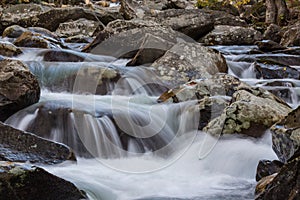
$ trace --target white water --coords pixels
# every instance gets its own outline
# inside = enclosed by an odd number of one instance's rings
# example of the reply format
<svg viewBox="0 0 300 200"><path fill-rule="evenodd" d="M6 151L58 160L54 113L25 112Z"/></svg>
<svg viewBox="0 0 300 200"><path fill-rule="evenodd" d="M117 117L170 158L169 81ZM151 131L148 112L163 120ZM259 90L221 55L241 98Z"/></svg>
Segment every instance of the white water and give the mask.
<svg viewBox="0 0 300 200"><path fill-rule="evenodd" d="M148 156L120 159L107 160L85 159L79 159L77 164L64 164L60 167L47 167L49 171L57 175L73 182L81 189L87 191L91 199L119 199L123 200L130 199L135 199L147 197L174 197L187 199L196 197L200 199L253 199L253 188L255 184L255 169L260 159L277 159L271 148L270 139L270 135L267 134L266 137L260 140L254 140L233 138L219 141L211 153L204 160L199 160L197 156L199 150L202 144L203 136L199 135L197 139L183 156L176 160L173 164L154 172L148 173L138 174L122 172L111 169L110 166L122 166L129 169L139 166L140 168L159 165L163 161L159 158Z"/></svg>

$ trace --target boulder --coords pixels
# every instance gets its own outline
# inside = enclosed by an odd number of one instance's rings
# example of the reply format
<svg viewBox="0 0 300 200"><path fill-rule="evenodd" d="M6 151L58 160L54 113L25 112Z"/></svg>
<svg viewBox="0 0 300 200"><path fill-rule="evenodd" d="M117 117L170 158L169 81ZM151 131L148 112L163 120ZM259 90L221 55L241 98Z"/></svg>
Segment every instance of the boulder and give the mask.
<svg viewBox="0 0 300 200"><path fill-rule="evenodd" d="M233 94L233 99L230 105L224 109L223 113L218 117L211 121L203 130L214 136L218 136L222 134L241 134L253 137L261 137L265 132L269 128L274 124L286 116L291 109L287 104L280 99L269 92L260 88L258 89L241 89Z"/></svg>
<svg viewBox="0 0 300 200"><path fill-rule="evenodd" d="M283 65L288 65L295 66L300 65L300 57L297 55L285 55L281 54L281 55L276 54L266 55L262 54L256 57L256 58L260 60L265 60L269 62L278 63L282 64ZM282 52L284 52L283 49Z"/></svg>
<svg viewBox="0 0 300 200"><path fill-rule="evenodd" d="M266 60L260 60L259 62L255 62L254 65L256 76L257 79L262 79L260 78L267 79L283 79L287 78L296 79L298 80L300 77L300 72L296 69L287 65L285 65L278 63Z"/></svg>
<svg viewBox="0 0 300 200"><path fill-rule="evenodd" d="M256 176L256 181L260 181L262 178L266 177L275 173L278 173L283 165L283 163L279 161L275 160L271 161L267 160L260 160L258 166L257 165Z"/></svg>
<svg viewBox="0 0 300 200"><path fill-rule="evenodd" d="M27 29L22 27L18 25L14 25L7 27L3 32L2 37L17 38L20 36L21 36L21 34L27 31Z"/></svg>
<svg viewBox="0 0 300 200"><path fill-rule="evenodd" d="M7 27L15 24L19 25L23 27L40 27L45 28L51 31L55 31L59 26L60 23L66 22L70 20L77 20L83 18L90 20L96 21L100 21L105 25L111 21L122 18L120 14L112 9L111 10L99 9L94 10L86 9L78 7L54 8L38 5L33 4L27 5L22 4L20 5L15 5L3 10L3 14L1 19L1 23L3 30L0 30L1 32Z"/></svg>
<svg viewBox="0 0 300 200"><path fill-rule="evenodd" d="M284 33L281 40L280 44L287 47L288 46L300 46L300 23L297 23L293 25L287 27L285 32Z"/></svg>
<svg viewBox="0 0 300 200"><path fill-rule="evenodd" d="M191 9L195 7L193 2L188 0L167 0L166 4L161 8L164 9Z"/></svg>
<svg viewBox="0 0 300 200"><path fill-rule="evenodd" d="M280 200L284 199L295 200L300 199L300 195L299 191L300 185L300 175L299 171L300 167L300 157L297 157L288 163L284 165L276 176L271 179L265 188L261 193L257 194L255 199L258 200L270 199L275 200Z"/></svg>
<svg viewBox="0 0 300 200"><path fill-rule="evenodd" d="M271 40L277 43L280 43L282 37L284 32L281 29L281 27L275 24L270 24L267 28L263 35L263 38L266 40Z"/></svg>
<svg viewBox="0 0 300 200"><path fill-rule="evenodd" d="M110 23L104 30L100 32L94 41L83 49L84 52L89 52L94 54L103 55L107 55L112 56L118 58L132 58L137 57L142 54L148 58L143 61L140 59L140 64L146 63L152 63L165 52L173 46L178 40L187 41L191 41L191 39L182 34L174 31L170 28L165 27L151 21L142 22L141 20L132 20L130 21L118 21Z"/></svg>
<svg viewBox="0 0 300 200"><path fill-rule="evenodd" d="M55 50L48 50L50 51L43 52L43 60L47 62L82 62L86 59L84 57L77 55L69 51Z"/></svg>
<svg viewBox="0 0 300 200"><path fill-rule="evenodd" d="M298 107L287 115L286 117L279 122L273 125L270 130L271 130L272 136L272 144L274 152L276 153L280 161L284 162L284 163L288 161L300 148L300 115L300 107Z"/></svg>
<svg viewBox="0 0 300 200"><path fill-rule="evenodd" d="M149 16L144 17L144 20L152 20L158 23L168 27L171 27L173 30L178 31L194 39L195 40L197 40L213 30L214 24L214 20L211 14L202 11L198 9L190 9L186 10L180 9L181 10L175 9L170 9L161 12L155 13Z"/></svg>
<svg viewBox="0 0 300 200"><path fill-rule="evenodd" d="M257 31L252 28L237 26L219 25L214 27L214 30L213 30L208 34L200 39L199 42L203 43L207 45L252 45L257 41L261 41L262 37L261 33Z"/></svg>
<svg viewBox="0 0 300 200"><path fill-rule="evenodd" d="M39 101L40 93L40 88L37 80L34 76L29 70L27 66L20 61L14 60L2 60L0 63L1 68L0 69L0 113L0 121L4 121L6 119L11 115L16 112L26 107Z"/></svg>
<svg viewBox="0 0 300 200"><path fill-rule="evenodd" d="M237 16L235 16L226 12L217 10L204 10L202 11L210 15L214 20L214 25L222 25L237 26L248 27L248 25L245 20L244 20Z"/></svg>
<svg viewBox="0 0 300 200"><path fill-rule="evenodd" d="M27 162L43 164L54 164L61 163L66 160L76 160L74 155L70 148L62 144L56 143L42 138L30 133L19 130L7 125L0 122L0 160L4 161L17 162Z"/></svg>
<svg viewBox="0 0 300 200"><path fill-rule="evenodd" d="M88 199L80 190L76 188L74 184L51 174L42 168L26 164L6 162L1 161L0 164L0 198L4 200L5 199L16 199L20 200L33 199L58 200L77 200Z"/></svg>
<svg viewBox="0 0 300 200"><path fill-rule="evenodd" d="M24 32L23 34L14 41L14 45L21 47L41 48L49 48L47 49L54 48L60 48L58 44L52 43L45 38L41 34L37 33L28 32Z"/></svg>
<svg viewBox="0 0 300 200"><path fill-rule="evenodd" d="M258 46L259 50L266 52L268 52L273 51L286 49L287 48L279 44L278 43L271 40L262 40L264 41L259 41L255 43Z"/></svg>
<svg viewBox="0 0 300 200"><path fill-rule="evenodd" d="M256 197L255 199L257 200L258 196L259 196L266 190L268 186L273 180L277 175L279 173L274 173L274 174L266 176L267 177L264 177L261 179L260 180L257 184L255 190Z"/></svg>
<svg viewBox="0 0 300 200"><path fill-rule="evenodd" d="M11 43L9 42L4 42L0 41L0 55L8 57L13 57L18 55L22 53L22 50Z"/></svg>
<svg viewBox="0 0 300 200"><path fill-rule="evenodd" d="M158 76L160 76L162 80L173 85L173 87L177 85L182 84L190 80L201 78L208 78L217 73L222 72L226 73L228 69L225 59L222 54L217 51L203 46L197 43L180 42L176 44L169 50L159 59L154 62L151 66L157 71Z"/></svg>
<svg viewBox="0 0 300 200"><path fill-rule="evenodd" d="M99 22L93 21L82 18L77 20L68 22L60 23L58 28L57 28L55 32L59 37L63 37L65 38L78 35L82 35L90 37L96 36L98 32L104 29L104 25L103 24L99 24Z"/></svg>

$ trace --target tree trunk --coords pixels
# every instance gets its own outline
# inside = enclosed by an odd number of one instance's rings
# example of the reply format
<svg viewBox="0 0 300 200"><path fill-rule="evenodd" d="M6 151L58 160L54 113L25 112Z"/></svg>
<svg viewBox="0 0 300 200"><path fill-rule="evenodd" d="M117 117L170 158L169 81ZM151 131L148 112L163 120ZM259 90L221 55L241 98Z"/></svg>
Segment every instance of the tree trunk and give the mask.
<svg viewBox="0 0 300 200"><path fill-rule="evenodd" d="M278 25L283 26L281 25L286 25L289 13L289 11L287 7L286 2L283 0L275 0L275 2L277 9L277 20L276 20Z"/></svg>
<svg viewBox="0 0 300 200"><path fill-rule="evenodd" d="M275 0L266 0L266 21L264 21L268 24L276 24L276 15L277 11L276 7Z"/></svg>
<svg viewBox="0 0 300 200"><path fill-rule="evenodd" d="M281 26L286 24L287 22L289 12L285 1L283 0L266 0L266 21L264 21L268 24L276 24Z"/></svg>

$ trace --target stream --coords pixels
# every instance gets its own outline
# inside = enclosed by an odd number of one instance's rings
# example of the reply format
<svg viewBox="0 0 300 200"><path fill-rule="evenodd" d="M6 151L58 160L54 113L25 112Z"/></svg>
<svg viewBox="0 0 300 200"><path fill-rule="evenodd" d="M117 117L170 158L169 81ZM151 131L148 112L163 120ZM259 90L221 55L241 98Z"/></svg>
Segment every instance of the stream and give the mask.
<svg viewBox="0 0 300 200"><path fill-rule="evenodd" d="M20 129L32 132L38 135L70 146L77 153L77 163L67 162L53 166L44 166L47 170L56 175L72 182L80 189L86 192L90 199L103 200L172 200L195 200L199 199L216 200L229 200L254 199L256 166L261 159L273 160L277 158L272 149L271 135L268 131L259 139L237 136L228 136L218 141L197 130L199 116L195 108L196 102L192 101L175 104L165 103L157 105L156 100L163 90L163 88L143 87L143 83L151 78L151 72L144 68L125 67L127 60L116 60L112 57L72 52L85 57L85 62L72 63L68 62L46 62L42 60L44 50L38 49L25 49L23 54L16 58L25 62L33 73L38 77L42 89L40 102L20 111L7 119L6 123ZM214 48L222 52L226 58L230 74L253 86L263 87L268 90L284 91L283 99L294 108L299 105L300 81L292 79L256 79L251 62L257 57L270 54L248 54L256 46L214 46ZM91 82L78 81L74 79L74 74L86 67L91 67L108 70L117 70L123 73L121 81L105 83L102 95L94 95L95 89L92 84L90 93L83 94L79 92L82 84L87 85ZM285 83L278 86L269 86L274 81ZM208 149L208 153L203 157L199 156L203 150ZM278 53L270 56L290 56ZM298 70L300 66L292 66ZM293 88L289 83L293 83Z"/></svg>

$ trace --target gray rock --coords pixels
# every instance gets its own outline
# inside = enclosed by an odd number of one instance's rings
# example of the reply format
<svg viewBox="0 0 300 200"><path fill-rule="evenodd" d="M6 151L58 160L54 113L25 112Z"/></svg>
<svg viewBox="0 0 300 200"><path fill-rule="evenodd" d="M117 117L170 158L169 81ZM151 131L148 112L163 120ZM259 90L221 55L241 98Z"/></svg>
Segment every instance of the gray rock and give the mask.
<svg viewBox="0 0 300 200"><path fill-rule="evenodd" d="M1 20L2 29L15 24L19 25L23 27L40 27L45 28L51 31L55 31L59 26L60 23L66 22L70 20L76 20L82 18L95 21L100 21L105 25L111 21L122 18L120 14L116 11L112 9L109 10L105 9L100 9L92 10L78 7L58 8L52 8L44 6L32 4L29 5L23 4L19 5L15 5L3 10L3 14ZM4 30L0 30L1 32Z"/></svg>
<svg viewBox="0 0 300 200"><path fill-rule="evenodd" d="M263 35L263 38L267 40L272 40L278 43L280 43L282 37L284 33L281 29L281 27L275 24L270 24L267 28Z"/></svg>
<svg viewBox="0 0 300 200"><path fill-rule="evenodd" d="M7 57L11 57L16 56L22 53L22 50L11 43L9 42L1 42L0 40L0 55L2 55Z"/></svg>
<svg viewBox="0 0 300 200"><path fill-rule="evenodd" d="M217 25L219 26L215 26L214 30L199 40L199 42L201 42L207 45L252 45L257 41L261 41L262 37L261 33L257 31L252 28L249 28L238 26Z"/></svg>
<svg viewBox="0 0 300 200"><path fill-rule="evenodd" d="M287 48L279 44L278 43L271 40L262 40L264 41L260 41L256 42L256 44L261 51L267 52L279 50L283 50Z"/></svg>
<svg viewBox="0 0 300 200"><path fill-rule="evenodd" d="M294 155L296 151L300 149L300 117L300 107L298 107L298 108L289 113L285 118L271 127L273 145L273 149L277 155L280 161L285 162L286 162Z"/></svg>
<svg viewBox="0 0 300 200"><path fill-rule="evenodd" d="M211 14L204 12L199 9L190 9L186 10L182 9L178 10L179 9L169 9L171 10L166 10L161 12L155 13L154 13L149 16L144 17L145 20L152 20L165 26L170 27L174 30L182 33L194 39L195 40L197 40L213 30L214 24L214 20Z"/></svg>
<svg viewBox="0 0 300 200"><path fill-rule="evenodd" d="M103 24L99 24L98 22L90 20L84 19L79 19L77 20L68 22L60 23L59 27L57 28L55 32L59 37L63 37L65 38L78 35L83 35L89 37L91 37L97 35L98 32L104 29L104 28Z"/></svg>
<svg viewBox="0 0 300 200"><path fill-rule="evenodd" d="M227 72L227 65L224 57L220 53L215 50L205 47L197 43L192 43L182 42L176 44L169 50L159 59L150 66L154 68L163 81L170 83L173 87L186 82L190 80L201 78L208 78L215 74L219 72Z"/></svg>
<svg viewBox="0 0 300 200"><path fill-rule="evenodd" d="M287 26L286 31L284 33L280 42L280 44L287 47L288 46L300 46L300 23L296 23L296 24L289 26Z"/></svg>
<svg viewBox="0 0 300 200"><path fill-rule="evenodd" d="M51 174L45 170L39 167L32 166L28 164L14 163L4 162L0 162L0 199L16 199L21 200L34 199L57 200L76 200L87 199L83 193L78 189L72 183Z"/></svg>
<svg viewBox="0 0 300 200"><path fill-rule="evenodd" d="M40 88L37 80L34 76L29 70L27 66L20 61L14 60L2 60L0 63L1 68L0 69L0 121L7 119L11 115L20 110L26 107L39 101L40 93Z"/></svg>
<svg viewBox="0 0 300 200"><path fill-rule="evenodd" d="M39 137L33 134L21 131L10 126L4 124L0 121L0 160L4 161L19 162L27 162L43 164L55 164L60 163L66 160L76 160L75 156L69 147L62 144L53 142Z"/></svg>
<svg viewBox="0 0 300 200"><path fill-rule="evenodd" d="M14 25L7 27L3 32L2 37L16 38L20 36L23 33L27 31L27 29L22 27L18 25Z"/></svg>

